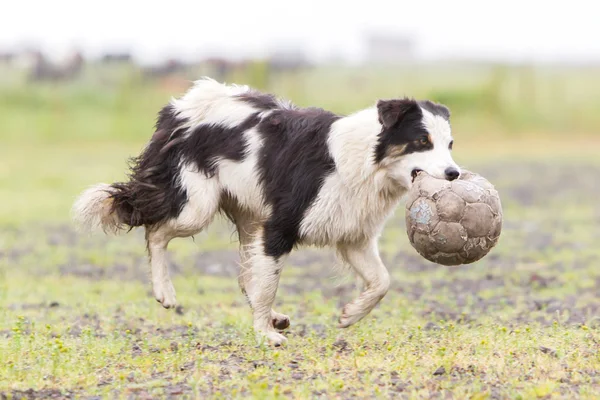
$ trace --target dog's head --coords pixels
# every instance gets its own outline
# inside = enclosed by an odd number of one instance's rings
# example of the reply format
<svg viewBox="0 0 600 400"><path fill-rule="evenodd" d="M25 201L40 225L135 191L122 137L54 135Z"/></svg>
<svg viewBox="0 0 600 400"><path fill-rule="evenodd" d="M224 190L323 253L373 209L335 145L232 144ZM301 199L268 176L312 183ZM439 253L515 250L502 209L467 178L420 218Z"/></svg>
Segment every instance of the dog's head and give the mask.
<svg viewBox="0 0 600 400"><path fill-rule="evenodd" d="M421 101L404 98L405 99L378 100L377 107L379 121L382 127L375 153L376 161L386 166L394 179L407 188L411 187L413 179L419 171L424 171L434 177L453 180L460 176L461 170L454 161L451 154L453 142L449 121L450 113L447 107L427 100Z"/></svg>

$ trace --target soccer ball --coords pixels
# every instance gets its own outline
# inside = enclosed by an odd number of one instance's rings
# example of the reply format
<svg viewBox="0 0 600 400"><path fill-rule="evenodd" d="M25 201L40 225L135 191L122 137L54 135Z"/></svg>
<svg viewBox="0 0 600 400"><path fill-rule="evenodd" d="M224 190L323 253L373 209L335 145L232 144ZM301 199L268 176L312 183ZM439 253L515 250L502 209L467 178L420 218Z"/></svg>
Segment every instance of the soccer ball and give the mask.
<svg viewBox="0 0 600 400"><path fill-rule="evenodd" d="M461 176L453 181L435 178L423 172L418 174L408 195L406 205L406 225L409 241L419 254L430 261L447 266L472 263L483 258L497 243L502 229L502 209L499 196L493 185L481 176L469 171L463 170Z"/></svg>

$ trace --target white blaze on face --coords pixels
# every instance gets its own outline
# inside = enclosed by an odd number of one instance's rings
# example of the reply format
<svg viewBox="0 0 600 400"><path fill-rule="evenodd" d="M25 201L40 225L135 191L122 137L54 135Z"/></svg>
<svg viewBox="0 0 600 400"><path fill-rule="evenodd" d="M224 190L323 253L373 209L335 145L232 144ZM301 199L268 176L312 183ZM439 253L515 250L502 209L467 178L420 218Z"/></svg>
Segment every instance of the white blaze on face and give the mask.
<svg viewBox="0 0 600 400"><path fill-rule="evenodd" d="M433 176L442 179L446 177L445 171L449 168L453 168L460 172L460 169L454 161L449 148L452 138L450 124L443 116L435 115L427 110L422 108L423 120L423 125L428 133L433 145L433 149L422 152L415 152L403 156L395 170L395 174L398 180L408 187L412 186L412 179L411 174L414 169L420 169Z"/></svg>

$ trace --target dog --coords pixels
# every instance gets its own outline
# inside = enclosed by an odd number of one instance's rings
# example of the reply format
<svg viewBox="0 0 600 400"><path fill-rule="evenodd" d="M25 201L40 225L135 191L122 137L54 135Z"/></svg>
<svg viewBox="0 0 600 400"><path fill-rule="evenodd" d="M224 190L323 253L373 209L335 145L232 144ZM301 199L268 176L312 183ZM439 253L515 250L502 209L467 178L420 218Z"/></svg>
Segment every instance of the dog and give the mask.
<svg viewBox="0 0 600 400"><path fill-rule="evenodd" d="M74 219L84 228L114 233L144 226L154 296L166 309L176 306L176 294L169 275L166 257L167 246L173 238L194 236L207 227L220 212L234 223L239 237L240 263L239 285L252 310L254 330L259 338L277 346L287 341L281 331L289 326L289 317L272 309L285 259L298 246L332 246L340 262L354 271L362 287L360 295L342 309L338 327L349 327L365 317L387 293L391 278L378 253L378 239L386 221L393 213L401 198L410 188L417 173L422 170L437 178L455 180L462 172L451 156L453 141L448 107L431 101L408 98L379 99L370 107L345 116L314 107L301 108L274 95L262 93L248 86L222 83L204 76L181 97L172 99L158 114L155 132L140 155L131 159L129 181L91 186L78 197L73 206Z"/></svg>

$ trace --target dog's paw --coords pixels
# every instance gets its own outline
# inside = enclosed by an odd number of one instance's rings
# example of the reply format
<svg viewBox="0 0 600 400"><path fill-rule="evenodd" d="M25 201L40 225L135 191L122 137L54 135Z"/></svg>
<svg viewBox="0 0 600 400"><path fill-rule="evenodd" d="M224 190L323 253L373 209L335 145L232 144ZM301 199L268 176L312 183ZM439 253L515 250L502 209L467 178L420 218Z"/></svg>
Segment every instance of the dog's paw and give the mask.
<svg viewBox="0 0 600 400"><path fill-rule="evenodd" d="M290 325L290 320L289 316L272 311L271 313L272 323L274 328L278 330L282 330L287 329Z"/></svg>
<svg viewBox="0 0 600 400"><path fill-rule="evenodd" d="M341 315L339 319L339 323L338 328L346 328L356 323L362 319L366 315L365 313L357 312L352 313L350 305L347 305L343 310Z"/></svg>
<svg viewBox="0 0 600 400"><path fill-rule="evenodd" d="M153 283L153 290L155 298L163 307L168 309L173 308L177 305L176 295L174 287L171 281L166 282Z"/></svg>
<svg viewBox="0 0 600 400"><path fill-rule="evenodd" d="M361 319L355 316L347 316L343 315L339 318L339 322L338 327L341 328L347 328L354 324L360 320Z"/></svg>
<svg viewBox="0 0 600 400"><path fill-rule="evenodd" d="M257 339L260 343L269 344L275 347L281 346L287 343L287 338L283 335L275 331L268 330L270 331L257 332Z"/></svg>

